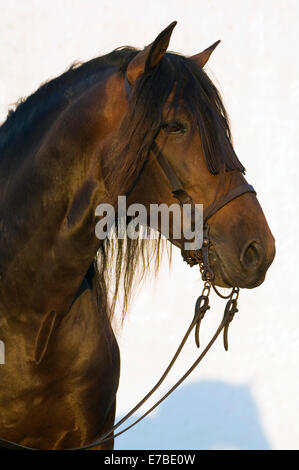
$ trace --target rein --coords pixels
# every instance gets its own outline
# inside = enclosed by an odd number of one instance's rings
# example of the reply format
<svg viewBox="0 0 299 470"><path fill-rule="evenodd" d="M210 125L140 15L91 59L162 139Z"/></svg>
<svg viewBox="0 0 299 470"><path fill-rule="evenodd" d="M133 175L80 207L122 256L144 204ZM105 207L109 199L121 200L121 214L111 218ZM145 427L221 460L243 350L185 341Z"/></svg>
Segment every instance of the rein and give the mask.
<svg viewBox="0 0 299 470"><path fill-rule="evenodd" d="M246 184L242 184L229 191L204 209L203 216L203 241L201 250L185 250L182 243L181 253L184 260L191 266L198 264L204 284L202 291L196 302L194 316L178 348L166 369L156 384L135 407L130 410L122 419L91 444L68 450L85 450L90 449L117 437L125 432L134 426L143 419L160 404L186 379L202 360L215 342L219 335L223 331L224 350L228 350L228 328L235 315L238 311L237 304L239 293L239 287L233 287L229 295L225 296L219 292L214 283L214 274L209 262L209 248L211 244L209 236L209 226L207 223L208 219L231 201L245 193L250 192L256 193L252 185ZM202 352L187 371L164 396L157 401L153 406L133 423L114 435L114 431L131 417L153 394L161 385L169 373L182 350L193 329L195 329L195 341L198 348L200 346L199 335L201 322L207 312L210 308L209 299L211 287L219 297L227 300L224 311L223 317L214 335ZM177 199L182 207L185 204L191 204L193 216L196 209L192 198L185 190L169 162L159 149L155 141L154 141L151 148L171 187L173 196ZM4 439L0 439L0 448L16 450L38 450L33 448L14 443ZM130 90L130 86L125 76L125 87L128 96Z"/></svg>

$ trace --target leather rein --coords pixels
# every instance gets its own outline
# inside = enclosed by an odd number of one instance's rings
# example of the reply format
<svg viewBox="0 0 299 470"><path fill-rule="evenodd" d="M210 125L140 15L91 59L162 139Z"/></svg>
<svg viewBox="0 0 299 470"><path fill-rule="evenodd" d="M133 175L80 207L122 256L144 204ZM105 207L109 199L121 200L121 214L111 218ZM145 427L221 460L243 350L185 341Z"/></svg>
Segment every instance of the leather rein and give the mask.
<svg viewBox="0 0 299 470"><path fill-rule="evenodd" d="M158 381L154 386L136 406L132 409L118 422L91 444L68 450L85 450L93 448L113 439L122 434L134 426L143 419L169 396L191 373L203 359L222 331L225 350L228 350L228 327L238 309L237 304L239 293L239 287L232 287L230 294L226 295L222 295L216 287L214 283L214 274L209 262L209 250L211 243L209 236L209 226L207 222L214 214L231 201L245 193L251 192L256 193L252 185L247 184L243 184L230 190L203 210L203 239L202 248L198 250L188 251L184 250L182 242L181 254L184 260L191 266L198 264L204 284L202 291L196 302L194 316L178 348L166 369ZM204 317L206 312L210 309L209 298L211 287L220 298L227 300L224 310L223 317L215 333L205 348L187 371L164 396L157 401L152 407L134 422L116 434L113 432L134 414L153 394L161 385L170 371L183 348L191 332L195 329L195 341L198 348L200 346L199 335L201 322ZM159 149L155 141L152 144L151 150L154 154L170 185L173 196L176 198L182 207L186 204L190 204L194 215L195 206L191 197L185 190L172 167L167 159ZM0 438L0 448L16 450L37 450L37 449L25 446ZM128 85L125 80L126 89L128 92Z"/></svg>

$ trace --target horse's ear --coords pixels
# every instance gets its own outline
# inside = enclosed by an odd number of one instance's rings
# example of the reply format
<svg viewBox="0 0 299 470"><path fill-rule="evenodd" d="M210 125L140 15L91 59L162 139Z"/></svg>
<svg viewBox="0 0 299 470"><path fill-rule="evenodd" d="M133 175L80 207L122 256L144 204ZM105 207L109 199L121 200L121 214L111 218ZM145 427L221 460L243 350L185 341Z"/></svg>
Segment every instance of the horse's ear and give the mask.
<svg viewBox="0 0 299 470"><path fill-rule="evenodd" d="M191 57L190 58L203 68L205 64L206 64L210 56L214 50L218 45L221 41L219 40L217 41L209 47L200 53L195 55Z"/></svg>
<svg viewBox="0 0 299 470"><path fill-rule="evenodd" d="M127 79L132 87L136 81L143 73L148 72L158 65L163 57L167 50L172 32L177 23L178 22L174 21L165 29L158 35L154 42L147 46L134 57L129 64L127 68Z"/></svg>

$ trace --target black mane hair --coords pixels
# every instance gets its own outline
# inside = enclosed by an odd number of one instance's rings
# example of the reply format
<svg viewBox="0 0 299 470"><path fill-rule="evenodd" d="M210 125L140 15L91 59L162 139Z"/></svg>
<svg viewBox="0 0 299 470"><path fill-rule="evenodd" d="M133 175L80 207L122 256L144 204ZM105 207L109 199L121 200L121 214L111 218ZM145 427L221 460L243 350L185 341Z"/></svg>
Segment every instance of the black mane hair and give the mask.
<svg viewBox="0 0 299 470"><path fill-rule="evenodd" d="M13 154L13 150L20 145L24 146L27 142L31 143L31 138L30 134L32 129L39 129L38 135L41 140L44 133L49 128L49 121L53 122L66 107L83 92L93 85L103 74L107 70L114 67L125 71L128 62L136 53L135 49L131 48L117 49L108 54L88 61L84 63L76 62L71 65L63 74L42 84L33 94L26 98L20 98L9 111L6 119L0 127L0 156Z"/></svg>
<svg viewBox="0 0 299 470"><path fill-rule="evenodd" d="M207 167L212 174L217 174L223 167L226 171L237 170L245 174L245 169L235 154L232 143L228 117L219 93L215 86L203 69L190 59L175 53L167 53L155 69L142 75L137 82L129 98L128 110L110 153L110 179L108 176L108 186L113 200L120 194L127 194L138 178L147 160L153 142L163 123L163 109L170 94L174 91L171 107L174 111L181 105L190 117L193 124L193 132L199 130ZM114 175L120 175L116 182Z"/></svg>
<svg viewBox="0 0 299 470"><path fill-rule="evenodd" d="M142 142L138 150L142 147L143 158L139 159L144 165L144 154L149 151L150 145L161 124L163 106L175 85L176 90L173 101L173 106L177 108L179 99L183 96L184 108L190 116L195 129L200 131L205 158L209 171L213 174L217 174L223 162L227 170L236 169L244 173L245 169L236 156L231 141L231 136L227 114L218 91L203 69L196 64L192 60L178 54L168 53L154 71L143 75L136 88L132 97L123 129L132 144L134 134L137 135L141 129ZM106 55L91 60L82 64L76 62L62 75L45 83L34 93L26 99L19 99L14 110L10 110L6 120L0 127L0 155L10 151L10 147L17 145L27 139L31 129L39 126L41 138L43 128L42 124L45 120L48 126L49 114L53 121L61 111L76 97L96 82L100 74L112 67L118 67L124 74L129 62L139 51L133 48L128 47L117 49Z"/></svg>

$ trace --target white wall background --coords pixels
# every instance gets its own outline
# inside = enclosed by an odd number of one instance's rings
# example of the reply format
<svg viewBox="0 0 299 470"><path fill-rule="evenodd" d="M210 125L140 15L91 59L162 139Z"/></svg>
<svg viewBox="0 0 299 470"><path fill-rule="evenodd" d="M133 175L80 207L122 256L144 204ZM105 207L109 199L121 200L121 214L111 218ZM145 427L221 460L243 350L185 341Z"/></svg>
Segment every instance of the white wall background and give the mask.
<svg viewBox="0 0 299 470"><path fill-rule="evenodd" d="M184 0L129 0L124 1L84 0L0 0L0 121L5 119L8 107L21 96L29 95L44 81L61 73L76 59L86 60L94 56L103 54L123 44L142 47L152 41L163 28L176 19L178 24L173 33L170 49L189 55L200 51L218 39L223 39L210 61L208 70L220 88L231 119L236 152L247 169L247 178L255 187L277 243L277 256L264 284L255 290L241 292L239 314L231 326L229 352L225 353L220 340L190 379L151 417L116 443L116 449L227 449L299 449L299 325L297 301L298 235L299 81L298 38L299 3L295 0ZM118 416L128 410L155 382L171 357L193 314L194 303L201 289L198 270L186 267L176 252L172 272L164 265L157 282L147 282L135 300L123 330L118 332L122 358L122 370L118 401ZM202 342L207 341L220 319L222 304L213 297L214 308L202 326ZM172 384L197 356L193 340L168 383Z"/></svg>

